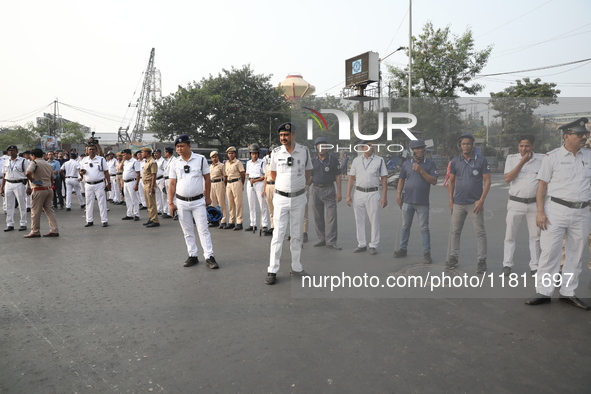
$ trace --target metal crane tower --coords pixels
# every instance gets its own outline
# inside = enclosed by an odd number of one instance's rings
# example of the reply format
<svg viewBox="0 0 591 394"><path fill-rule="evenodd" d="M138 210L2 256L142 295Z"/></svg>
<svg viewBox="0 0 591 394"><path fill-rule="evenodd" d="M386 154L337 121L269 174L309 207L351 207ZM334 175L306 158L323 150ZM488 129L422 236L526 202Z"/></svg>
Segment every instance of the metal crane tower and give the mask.
<svg viewBox="0 0 591 394"><path fill-rule="evenodd" d="M124 129L127 142L138 142L142 141L143 135L146 129L147 120L152 109L154 101L162 99L161 80L161 75L159 70L154 67L155 49L152 48L147 68L144 74L144 78L141 93L136 103L130 103L128 107L138 107L136 122L133 129L131 137L129 135Z"/></svg>

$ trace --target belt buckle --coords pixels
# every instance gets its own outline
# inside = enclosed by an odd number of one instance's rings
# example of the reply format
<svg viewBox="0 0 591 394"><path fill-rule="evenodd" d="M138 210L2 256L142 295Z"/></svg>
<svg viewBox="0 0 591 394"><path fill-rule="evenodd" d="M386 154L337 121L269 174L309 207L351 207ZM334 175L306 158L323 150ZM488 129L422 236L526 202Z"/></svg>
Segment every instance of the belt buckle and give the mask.
<svg viewBox="0 0 591 394"><path fill-rule="evenodd" d="M582 202L576 202L578 203L573 203L572 206L572 208L579 209L581 209L583 204Z"/></svg>

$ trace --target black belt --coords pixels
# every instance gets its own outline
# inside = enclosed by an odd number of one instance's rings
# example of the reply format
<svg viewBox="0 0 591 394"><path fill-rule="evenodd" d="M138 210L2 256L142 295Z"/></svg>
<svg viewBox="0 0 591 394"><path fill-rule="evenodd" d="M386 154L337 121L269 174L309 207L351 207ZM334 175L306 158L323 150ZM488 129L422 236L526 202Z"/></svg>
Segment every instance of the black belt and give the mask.
<svg viewBox="0 0 591 394"><path fill-rule="evenodd" d="M305 188L295 192L289 193L280 191L276 189L275 188L275 193L285 197L295 197L303 194L306 193L306 189Z"/></svg>
<svg viewBox="0 0 591 394"><path fill-rule="evenodd" d="M215 179L211 180L211 183L215 183L220 182L224 179L220 178L219 179Z"/></svg>
<svg viewBox="0 0 591 394"><path fill-rule="evenodd" d="M158 176L157 175L156 180L162 179L165 177L163 176Z"/></svg>
<svg viewBox="0 0 591 394"><path fill-rule="evenodd" d="M356 187L356 190L363 192L371 192L378 191L379 189L378 187L368 188L366 188Z"/></svg>
<svg viewBox="0 0 591 394"><path fill-rule="evenodd" d="M118 173L115 174L117 175L122 175L123 173L122 172L118 172Z"/></svg>
<svg viewBox="0 0 591 394"><path fill-rule="evenodd" d="M7 178L6 182L13 183L20 183L25 184L27 181L27 179L13 180L8 180Z"/></svg>
<svg viewBox="0 0 591 394"><path fill-rule="evenodd" d="M204 194L201 194L194 197L186 197L175 194L175 197L180 200L185 201L195 201L200 199L204 197Z"/></svg>
<svg viewBox="0 0 591 394"><path fill-rule="evenodd" d="M515 196L509 195L509 199L515 201L520 202L526 204L528 204L536 202L536 197L530 198L520 198Z"/></svg>
<svg viewBox="0 0 591 394"><path fill-rule="evenodd" d="M86 182L86 184L92 185L102 183L105 181L103 180L99 180L101 181L91 182Z"/></svg>
<svg viewBox="0 0 591 394"><path fill-rule="evenodd" d="M317 187L322 188L335 186L334 185L333 183L324 184L318 183L314 183L314 186Z"/></svg>
<svg viewBox="0 0 591 394"><path fill-rule="evenodd" d="M66 176L66 178L79 178L76 176Z"/></svg>
<svg viewBox="0 0 591 394"><path fill-rule="evenodd" d="M236 179L228 180L227 183L233 183L238 181L242 179L240 178L234 178Z"/></svg>
<svg viewBox="0 0 591 394"><path fill-rule="evenodd" d="M274 185L275 183L275 181L267 181L266 184L269 185Z"/></svg>
<svg viewBox="0 0 591 394"><path fill-rule="evenodd" d="M118 174L108 174L111 176L116 176Z"/></svg>
<svg viewBox="0 0 591 394"><path fill-rule="evenodd" d="M586 207L590 205L589 201L585 202L571 202L557 198L553 197L551 197L551 201L552 201L570 208L577 209L581 209Z"/></svg>
<svg viewBox="0 0 591 394"><path fill-rule="evenodd" d="M168 176L164 176L165 181L166 180L170 178Z"/></svg>
<svg viewBox="0 0 591 394"><path fill-rule="evenodd" d="M249 180L252 180L262 178L262 176L258 176L260 177L249 177Z"/></svg>
<svg viewBox="0 0 591 394"><path fill-rule="evenodd" d="M137 180L135 179L127 179L129 180L124 180L125 183L127 183Z"/></svg>

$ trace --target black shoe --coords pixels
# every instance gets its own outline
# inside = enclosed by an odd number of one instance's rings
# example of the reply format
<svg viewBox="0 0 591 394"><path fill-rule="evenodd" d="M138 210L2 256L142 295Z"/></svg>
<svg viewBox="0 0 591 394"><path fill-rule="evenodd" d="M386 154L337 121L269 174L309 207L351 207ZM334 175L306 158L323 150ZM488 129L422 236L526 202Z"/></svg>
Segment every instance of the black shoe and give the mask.
<svg viewBox="0 0 591 394"><path fill-rule="evenodd" d="M66 208L66 211L71 211L71 208Z"/></svg>
<svg viewBox="0 0 591 394"><path fill-rule="evenodd" d="M312 246L314 247L319 247L326 246L326 242L321 240L322 241L319 241Z"/></svg>
<svg viewBox="0 0 591 394"><path fill-rule="evenodd" d="M505 276L509 276L511 273L511 267L507 266L504 266L503 269L503 275Z"/></svg>
<svg viewBox="0 0 591 394"><path fill-rule="evenodd" d="M14 229L14 227L12 226L8 226L5 230L4 228L4 232L6 232L13 231Z"/></svg>
<svg viewBox="0 0 591 394"><path fill-rule="evenodd" d="M393 257L395 258L399 258L407 256L407 250L405 249L400 249L396 251L395 250Z"/></svg>
<svg viewBox="0 0 591 394"><path fill-rule="evenodd" d="M237 224L235 228L234 227L234 231L238 231L243 230L243 225L241 224Z"/></svg>
<svg viewBox="0 0 591 394"><path fill-rule="evenodd" d="M309 233L305 232L303 234L303 241L301 242L306 243L308 242L308 234Z"/></svg>
<svg viewBox="0 0 591 394"><path fill-rule="evenodd" d="M352 252L354 253L358 253L367 251L367 247L358 247Z"/></svg>
<svg viewBox="0 0 591 394"><path fill-rule="evenodd" d="M145 223L142 224L145 226L146 226L153 223L151 220L149 220Z"/></svg>
<svg viewBox="0 0 591 394"><path fill-rule="evenodd" d="M18 231L23 231L27 230L27 227L25 226L20 226Z"/></svg>
<svg viewBox="0 0 591 394"><path fill-rule="evenodd" d="M208 222L208 227L219 227L219 222L210 222L209 224Z"/></svg>
<svg viewBox="0 0 591 394"><path fill-rule="evenodd" d="M445 268L449 270L453 270L458 264L458 258L453 256L450 256L448 261L446 262L446 266Z"/></svg>
<svg viewBox="0 0 591 394"><path fill-rule="evenodd" d="M342 250L342 248L335 245L329 245L331 244L325 246L329 249L336 250L338 250L338 251Z"/></svg>
<svg viewBox="0 0 591 394"><path fill-rule="evenodd" d="M185 261L184 266L185 267L190 267L194 265L198 264L198 257L196 256L194 257L190 257Z"/></svg>
<svg viewBox="0 0 591 394"><path fill-rule="evenodd" d="M479 274L484 274L487 270L487 266L485 258L480 260L478 260L477 269L476 273Z"/></svg>
<svg viewBox="0 0 591 394"><path fill-rule="evenodd" d="M103 222L102 225L102 227L108 227L108 222Z"/></svg>
<svg viewBox="0 0 591 394"><path fill-rule="evenodd" d="M85 226L83 227L88 227L93 226L93 222L87 222Z"/></svg>
<svg viewBox="0 0 591 394"><path fill-rule="evenodd" d="M30 207L26 209L27 212L31 212L31 208Z"/></svg>
<svg viewBox="0 0 591 394"><path fill-rule="evenodd" d="M268 285L273 285L276 281L276 274L274 273L268 273L266 279L265 283Z"/></svg>
<svg viewBox="0 0 591 394"><path fill-rule="evenodd" d="M269 229L263 233L266 236L272 236L273 234L273 230L275 229L271 228Z"/></svg>
<svg viewBox="0 0 591 394"><path fill-rule="evenodd" d="M82 205L81 206L80 208L82 209L85 209L86 205L84 204Z"/></svg>
<svg viewBox="0 0 591 394"><path fill-rule="evenodd" d="M161 217L164 219L168 219L173 217L171 216L166 213L165 213L161 215L163 216Z"/></svg>
<svg viewBox="0 0 591 394"><path fill-rule="evenodd" d="M142 206L138 209L143 210L147 210L148 209L147 206Z"/></svg>
<svg viewBox="0 0 591 394"><path fill-rule="evenodd" d="M225 223L220 223L219 227L217 228L221 229L224 229L226 225Z"/></svg>
<svg viewBox="0 0 591 394"><path fill-rule="evenodd" d="M591 308L591 307L583 302L575 296L573 295L574 296L566 297L562 296L560 297L560 301L564 302L573 306L580 308L584 310L590 310Z"/></svg>
<svg viewBox="0 0 591 394"><path fill-rule="evenodd" d="M179 219L178 214L175 214L173 218L173 220L178 221Z"/></svg>
<svg viewBox="0 0 591 394"><path fill-rule="evenodd" d="M64 208L64 206L60 206L60 210L63 210Z"/></svg>
<svg viewBox="0 0 591 394"><path fill-rule="evenodd" d="M297 278L307 277L310 275L303 270L301 271L290 271L290 276L299 277Z"/></svg>
<svg viewBox="0 0 591 394"><path fill-rule="evenodd" d="M430 252L426 252L425 254L424 252L424 257L422 263L425 264L431 264L432 262L431 254Z"/></svg>
<svg viewBox="0 0 591 394"><path fill-rule="evenodd" d="M531 270L530 275L531 273L532 278L537 272L537 270Z"/></svg>
<svg viewBox="0 0 591 394"><path fill-rule="evenodd" d="M136 216L132 219L135 221L139 221L140 220L139 216Z"/></svg>
<svg viewBox="0 0 591 394"><path fill-rule="evenodd" d="M243 230L246 231L248 232L248 231L252 232L256 231L256 226L250 226L245 229Z"/></svg>
<svg viewBox="0 0 591 394"><path fill-rule="evenodd" d="M134 220L134 217L127 216L123 218L121 219L123 220Z"/></svg>
<svg viewBox="0 0 591 394"><path fill-rule="evenodd" d="M231 223L229 224L228 224L223 228L226 229L231 229L235 228L235 224Z"/></svg>
<svg viewBox="0 0 591 394"><path fill-rule="evenodd" d="M146 225L146 228L157 227L161 226L160 225L160 223L158 222L153 222L151 223Z"/></svg>
<svg viewBox="0 0 591 394"><path fill-rule="evenodd" d="M214 257L215 256L210 256L209 259L206 259L206 264L208 268L213 269L218 269L219 267L219 266Z"/></svg>
<svg viewBox="0 0 591 394"><path fill-rule="evenodd" d="M551 297L542 295L540 294L536 294L536 296L525 301L525 304L530 305L538 305L547 303L551 303Z"/></svg>

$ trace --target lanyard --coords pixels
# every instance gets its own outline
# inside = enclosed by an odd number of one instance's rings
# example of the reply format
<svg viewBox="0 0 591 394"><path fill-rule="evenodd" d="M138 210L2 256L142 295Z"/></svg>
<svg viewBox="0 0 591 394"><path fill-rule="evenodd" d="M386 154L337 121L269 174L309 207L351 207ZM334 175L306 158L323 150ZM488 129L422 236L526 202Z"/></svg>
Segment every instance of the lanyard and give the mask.
<svg viewBox="0 0 591 394"><path fill-rule="evenodd" d="M474 160L474 165L471 165L464 157L463 160L464 162L473 169L474 169L475 165L476 165L477 155L475 155Z"/></svg>
<svg viewBox="0 0 591 394"><path fill-rule="evenodd" d="M367 164L367 166L365 165L363 161L366 158L364 157L363 156L362 163L363 165L365 170L367 171L368 168L373 160L374 156L372 155Z"/></svg>

